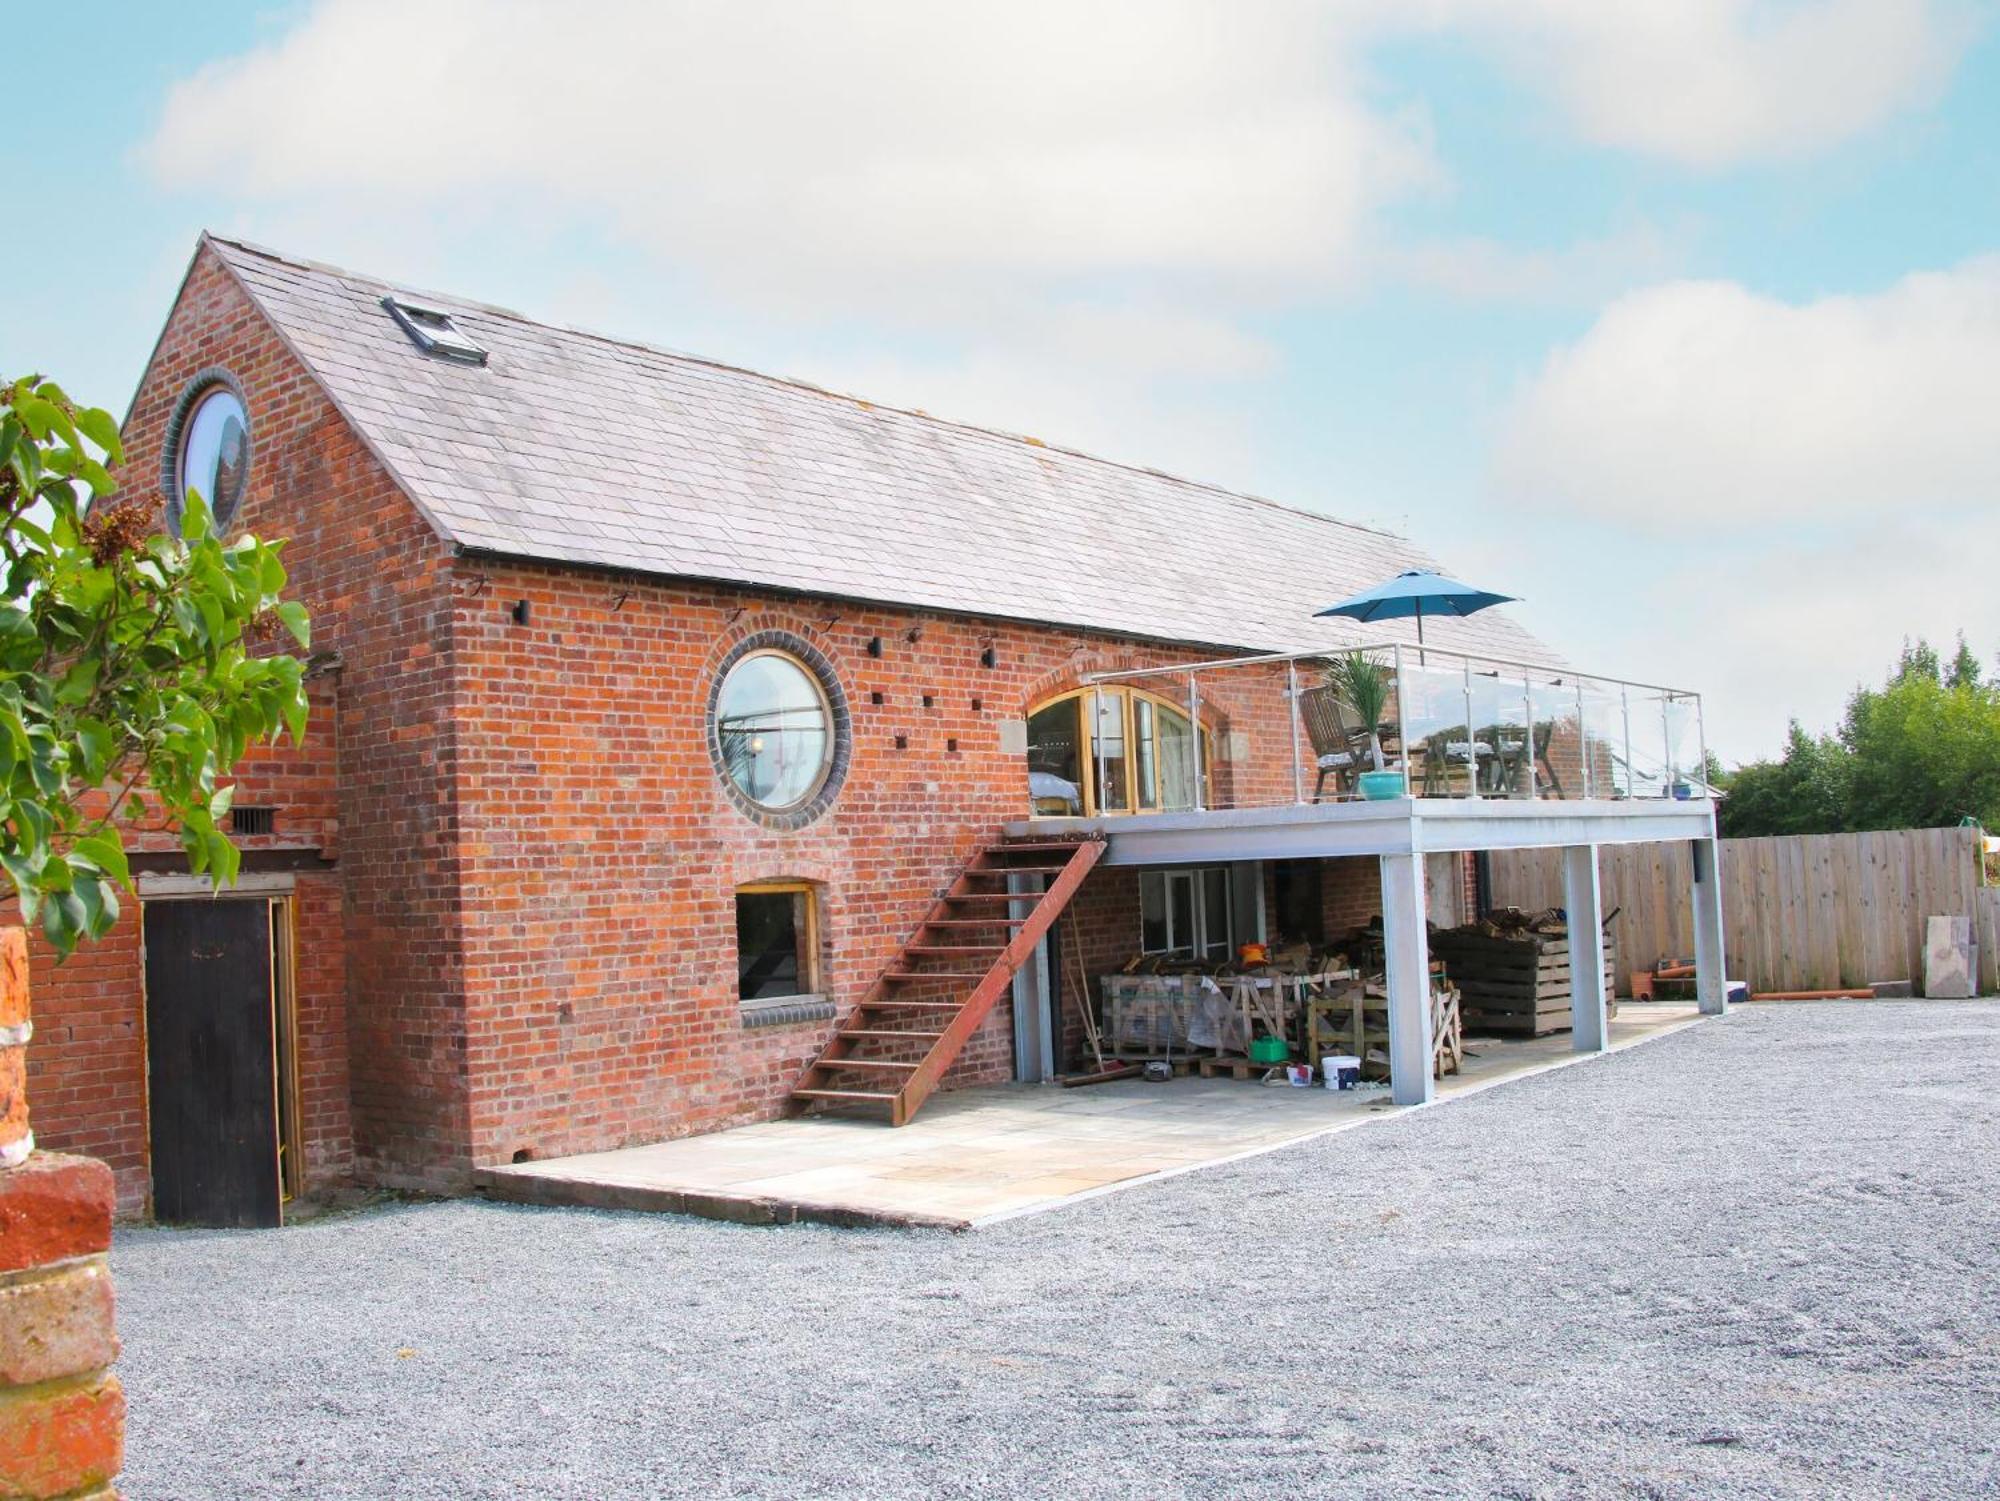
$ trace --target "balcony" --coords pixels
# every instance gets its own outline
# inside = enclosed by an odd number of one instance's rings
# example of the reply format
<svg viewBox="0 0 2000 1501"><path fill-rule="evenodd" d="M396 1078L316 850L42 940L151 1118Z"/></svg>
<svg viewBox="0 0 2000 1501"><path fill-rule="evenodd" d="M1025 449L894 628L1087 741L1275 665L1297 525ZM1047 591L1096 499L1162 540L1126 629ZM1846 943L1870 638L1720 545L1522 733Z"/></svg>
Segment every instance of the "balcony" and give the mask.
<svg viewBox="0 0 2000 1501"><path fill-rule="evenodd" d="M1395 1101L1415 1105L1431 1098L1426 856L1452 852L1560 848L1572 950L1572 1047L1600 1051L1607 1039L1597 845L1690 840L1697 994L1707 1015L1727 1008L1712 790L1709 786L1700 697L1692 692L1510 661L1391 643L1339 653L1274 654L1098 674L1031 713L1025 734L1031 813L1007 831L1031 835L1102 834L1105 865L1152 866L1371 856L1378 858Z"/></svg>
<svg viewBox="0 0 2000 1501"><path fill-rule="evenodd" d="M1557 846L1713 835L1713 807L1699 695L1693 691L1394 642L1337 653L1271 654L1098 674L1030 718L1027 748L1033 813L1019 828L1047 832L1093 829L1110 835L1112 863Z"/></svg>

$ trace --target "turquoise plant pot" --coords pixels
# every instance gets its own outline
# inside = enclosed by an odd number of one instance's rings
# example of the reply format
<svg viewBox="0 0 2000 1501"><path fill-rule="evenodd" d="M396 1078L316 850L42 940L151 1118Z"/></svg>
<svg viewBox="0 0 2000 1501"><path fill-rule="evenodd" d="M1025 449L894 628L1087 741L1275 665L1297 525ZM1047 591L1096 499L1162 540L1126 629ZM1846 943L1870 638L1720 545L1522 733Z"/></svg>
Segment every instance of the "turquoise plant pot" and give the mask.
<svg viewBox="0 0 2000 1501"><path fill-rule="evenodd" d="M1363 798L1371 800L1393 799L1404 795L1404 779L1402 771L1384 770L1361 773L1358 779L1359 789Z"/></svg>

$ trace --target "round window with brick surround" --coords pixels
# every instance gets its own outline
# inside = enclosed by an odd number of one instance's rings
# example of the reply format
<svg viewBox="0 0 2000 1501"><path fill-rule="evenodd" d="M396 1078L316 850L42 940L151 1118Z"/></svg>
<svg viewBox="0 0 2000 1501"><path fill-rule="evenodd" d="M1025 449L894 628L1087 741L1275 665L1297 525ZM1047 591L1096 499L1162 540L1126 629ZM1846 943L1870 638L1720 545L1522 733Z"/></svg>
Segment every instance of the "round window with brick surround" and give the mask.
<svg viewBox="0 0 2000 1501"><path fill-rule="evenodd" d="M164 448L162 487L167 496L168 519L177 533L189 491L197 492L209 509L218 530L226 529L237 511L247 486L251 455L248 415L241 387L229 373L218 369L201 372L185 389L169 421Z"/></svg>
<svg viewBox="0 0 2000 1501"><path fill-rule="evenodd" d="M727 790L740 809L769 827L799 827L822 813L843 779L847 760L848 732L845 700L824 657L800 639L769 631L738 645L721 664L709 703L710 751Z"/></svg>

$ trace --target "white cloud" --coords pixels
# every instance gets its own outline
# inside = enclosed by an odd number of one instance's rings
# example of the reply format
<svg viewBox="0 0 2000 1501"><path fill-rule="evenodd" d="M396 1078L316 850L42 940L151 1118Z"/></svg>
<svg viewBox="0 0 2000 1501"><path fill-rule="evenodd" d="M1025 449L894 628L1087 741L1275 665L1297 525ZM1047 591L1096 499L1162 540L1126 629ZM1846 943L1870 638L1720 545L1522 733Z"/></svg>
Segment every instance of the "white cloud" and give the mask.
<svg viewBox="0 0 2000 1501"><path fill-rule="evenodd" d="M1844 515L1993 506L2000 480L2000 257L1911 276L1878 295L1829 297L1799 306L1769 299L1729 282L1674 282L1621 297L1574 343L1556 351L1520 396L1503 429L1496 470L1503 487L1518 502L1627 520L1665 533L1694 523L1734 530L1774 522L1822 523Z"/></svg>
<svg viewBox="0 0 2000 1501"><path fill-rule="evenodd" d="M227 204L231 222L291 248L607 326L821 380L834 386L1255 488L1285 459L1265 443L1275 316L1386 278L1480 302L1617 301L1522 391L1503 428L1495 472L1516 504L1453 520L1451 551L1471 561L1485 514L1508 540L1524 534L1519 502L1615 522L1623 556L1649 546L1647 578L1568 578L1593 560L1540 534L1516 570L1503 541L1478 557L1536 599L1534 618L1581 661L1669 681L1709 675L1667 655L1690 643L1734 673L1731 641L1752 642L1783 692L1729 683L1715 719L1724 748L1757 749L1781 701L1822 720L1858 668L1786 633L1830 630L1815 585L1712 564L1718 535L1756 518L1812 525L1813 575L1866 595L1874 509L1894 504L1922 523L1954 590L1975 582L1952 519L1993 492L1995 458L1973 415L1994 407L1995 269L1975 264L1866 297L1787 307L1727 284L1675 283L1617 297L1680 260L1677 234L1645 222L1534 250L1472 235L1399 244L1384 226L1399 203L1451 193L1420 94L1369 69L1381 46L1437 37L1493 60L1546 103L1556 127L1594 145L1703 170L1827 151L1920 106L1939 89L1968 34L1953 0L1024 0L1005 5L907 0L594 0L316 0L273 42L205 66L173 89L142 156L157 182ZM1899 599L1839 628L1882 657L1909 628L1948 636L1947 603L1914 566L1898 574ZM466 274L496 241L518 277L524 242L557 267L570 244L591 246L572 276L531 290ZM1659 533L1690 522L1705 529L1692 543L1634 544L1631 524ZM1397 508L1414 497L1365 495L1343 485L1343 509ZM1629 613L1569 606L1616 589L1634 601ZM1284 493L1317 494L1331 482L1316 471ZM1938 616L1911 623L1913 593Z"/></svg>
<svg viewBox="0 0 2000 1501"><path fill-rule="evenodd" d="M1790 717L1828 729L1857 680L1877 681L1908 634L1948 643L1961 627L1989 663L2000 646L2000 598L1989 582L2000 539L2000 258L1908 277L1876 295L1785 304L1725 282L1676 282L1623 297L1525 384L1496 437L1494 484L1525 539L1509 564L1561 638L1614 670L1706 691L1713 741L1732 759L1774 750Z"/></svg>
<svg viewBox="0 0 2000 1501"><path fill-rule="evenodd" d="M1365 110L1345 85L1335 29L1313 5L1285 0L1230 13L1194 0L1134 0L1079 6L1036 0L997 8L898 4L716 6L699 0L623 0L583 7L543 0L326 0L277 43L206 67L174 89L145 156L163 181L272 196L354 192L426 203L457 196L607 214L627 236L729 279L810 292L1004 274L1051 280L1100 275L1312 279L1346 258L1372 204L1431 173L1424 142L1402 119Z"/></svg>
<svg viewBox="0 0 2000 1501"><path fill-rule="evenodd" d="M1472 236L1414 243L1385 250L1379 264L1383 273L1413 285L1469 301L1516 304L1553 303L1596 305L1638 280L1658 278L1678 259L1681 235L1671 235L1652 223L1640 223L1606 236L1555 249L1524 249L1487 237Z"/></svg>
<svg viewBox="0 0 2000 1501"><path fill-rule="evenodd" d="M1556 103L1584 140L1700 168L1800 156L1840 144L1937 95L1973 30L1967 7L1952 0L1526 0L1397 0L1383 8L1404 23L1459 30L1497 53L1514 74Z"/></svg>
<svg viewBox="0 0 2000 1501"><path fill-rule="evenodd" d="M1381 225L1386 206L1447 187L1422 102L1367 72L1373 45L1441 28L1507 60L1595 140L1698 161L1810 147L1862 128L1920 96L1950 59L1937 0L1840 0L1775 7L1745 0L1256 0L1017 0L1005 5L862 0L806 4L649 0L318 0L271 42L203 66L172 89L141 157L161 184L216 194L259 220L344 225L312 251L360 260L390 224L409 242L467 235L557 239L573 227L649 256L706 294L767 319L831 323L859 312L880 328L962 340L1002 327L1060 328L1051 357L1067 362L1087 342L1131 377L1149 351L1174 378L1200 349L1219 354L1224 377L1266 367L1259 341L1227 329L1385 273L1469 297L1525 301L1628 286L1673 250L1643 227L1572 248L1525 251L1475 238L1395 247Z"/></svg>

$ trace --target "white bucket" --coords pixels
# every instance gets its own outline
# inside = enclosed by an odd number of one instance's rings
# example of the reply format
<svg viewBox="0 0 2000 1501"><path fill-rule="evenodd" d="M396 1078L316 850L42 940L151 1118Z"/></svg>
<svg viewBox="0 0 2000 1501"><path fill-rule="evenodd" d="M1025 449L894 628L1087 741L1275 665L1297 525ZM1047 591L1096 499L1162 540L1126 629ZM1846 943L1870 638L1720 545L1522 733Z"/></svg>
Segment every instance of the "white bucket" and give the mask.
<svg viewBox="0 0 2000 1501"><path fill-rule="evenodd" d="M1324 1087L1331 1090L1354 1087L1359 1078L1360 1058L1349 1055L1326 1055L1322 1060ZM1344 1072L1347 1082L1342 1082Z"/></svg>

